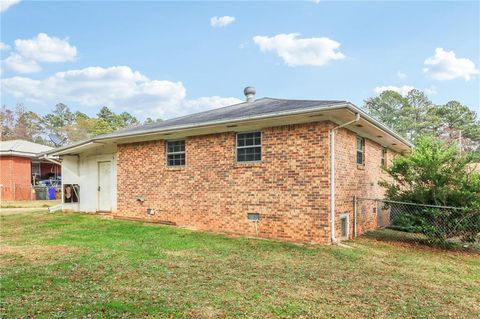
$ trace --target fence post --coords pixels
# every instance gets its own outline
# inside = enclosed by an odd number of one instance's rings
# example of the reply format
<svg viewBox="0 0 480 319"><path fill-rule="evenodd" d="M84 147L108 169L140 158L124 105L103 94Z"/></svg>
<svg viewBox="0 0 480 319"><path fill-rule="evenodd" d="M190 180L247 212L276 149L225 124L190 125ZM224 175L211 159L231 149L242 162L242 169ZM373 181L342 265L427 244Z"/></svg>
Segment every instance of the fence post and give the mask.
<svg viewBox="0 0 480 319"><path fill-rule="evenodd" d="M13 183L13 199L15 202L16 198L16 183Z"/></svg>
<svg viewBox="0 0 480 319"><path fill-rule="evenodd" d="M357 199L356 194L353 198L354 210L354 238L358 237L357 236Z"/></svg>

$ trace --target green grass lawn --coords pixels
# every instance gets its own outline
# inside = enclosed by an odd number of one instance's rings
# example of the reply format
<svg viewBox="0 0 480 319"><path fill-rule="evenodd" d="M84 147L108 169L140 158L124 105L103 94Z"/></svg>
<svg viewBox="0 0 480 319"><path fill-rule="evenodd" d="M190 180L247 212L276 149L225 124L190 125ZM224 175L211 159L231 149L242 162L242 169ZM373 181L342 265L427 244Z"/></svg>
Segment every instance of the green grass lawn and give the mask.
<svg viewBox="0 0 480 319"><path fill-rule="evenodd" d="M476 255L404 246L363 238L347 243L352 248L333 246L306 247L270 241L228 237L151 224L105 219L96 216L79 214L26 214L1 216L1 318L225 318L374 318L477 318L480 311L480 256Z"/></svg>

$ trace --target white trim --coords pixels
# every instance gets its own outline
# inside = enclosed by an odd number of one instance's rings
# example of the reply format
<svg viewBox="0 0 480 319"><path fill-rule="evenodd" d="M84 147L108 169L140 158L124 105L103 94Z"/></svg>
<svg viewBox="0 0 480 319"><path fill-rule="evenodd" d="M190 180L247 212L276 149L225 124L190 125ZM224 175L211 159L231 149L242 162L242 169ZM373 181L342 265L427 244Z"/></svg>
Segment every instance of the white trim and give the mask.
<svg viewBox="0 0 480 319"><path fill-rule="evenodd" d="M187 165L186 148L187 150L187 139L185 138L183 139L179 139L165 140L165 165L168 167L183 167ZM178 142L180 141L184 141L184 151L182 152L173 152L169 153L168 150L168 143L171 142ZM186 162L182 165L169 165L168 160L168 155L177 155L180 154L184 154L184 162Z"/></svg>
<svg viewBox="0 0 480 319"><path fill-rule="evenodd" d="M261 130L256 130L252 131L236 132L235 137L235 155L234 153L235 159L235 163L238 164L259 163L263 162L263 131ZM260 146L256 145L250 146L240 146L240 148L260 147L261 152L260 155L261 159L260 160L248 161L238 161L238 152L237 152L239 147L238 144L238 134L247 134L249 133L260 133Z"/></svg>

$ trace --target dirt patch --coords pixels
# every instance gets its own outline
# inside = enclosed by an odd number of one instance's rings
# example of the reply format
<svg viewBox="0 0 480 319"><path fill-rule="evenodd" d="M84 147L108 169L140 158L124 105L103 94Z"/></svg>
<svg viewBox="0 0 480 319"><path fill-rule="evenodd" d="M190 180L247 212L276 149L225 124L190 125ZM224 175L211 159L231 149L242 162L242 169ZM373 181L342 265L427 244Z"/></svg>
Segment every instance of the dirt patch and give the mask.
<svg viewBox="0 0 480 319"><path fill-rule="evenodd" d="M42 264L51 262L53 260L60 259L78 254L82 250L78 247L57 245L47 246L34 245L24 246L0 245L0 264L5 262L18 260L19 258L32 263Z"/></svg>
<svg viewBox="0 0 480 319"><path fill-rule="evenodd" d="M12 215L19 214L41 213L46 213L48 212L48 208L1 208L0 211L0 216Z"/></svg>
<svg viewBox="0 0 480 319"><path fill-rule="evenodd" d="M61 203L61 200L33 200L31 201L2 201L1 204L1 208L47 208Z"/></svg>

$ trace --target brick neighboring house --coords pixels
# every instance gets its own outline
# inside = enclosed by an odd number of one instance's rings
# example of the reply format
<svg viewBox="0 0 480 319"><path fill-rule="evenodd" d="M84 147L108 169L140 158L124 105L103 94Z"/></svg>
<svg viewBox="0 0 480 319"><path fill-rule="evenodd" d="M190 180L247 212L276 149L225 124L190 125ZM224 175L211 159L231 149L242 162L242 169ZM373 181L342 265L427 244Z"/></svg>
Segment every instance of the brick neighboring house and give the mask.
<svg viewBox="0 0 480 319"><path fill-rule="evenodd" d="M87 211L109 211L117 218L152 221L210 231L232 233L299 242L326 243L351 238L354 231L353 196L382 198L383 191L377 184L382 175L381 165L390 161L396 154L410 151L410 143L351 103L344 101L313 101L264 98L255 100L253 88L246 88L247 102L99 136L85 141L51 151L46 153L62 160L64 186L74 190L78 196L77 200L65 199L64 209ZM362 206L358 210L356 231L360 234L366 230L376 227L376 212L374 207Z"/></svg>
<svg viewBox="0 0 480 319"><path fill-rule="evenodd" d="M51 147L23 140L0 141L0 186L1 190L0 198L4 200L27 200L32 199L32 184L36 180L46 179L53 175L60 175L61 169L60 165L52 163L48 161L38 159L37 155L52 149Z"/></svg>

